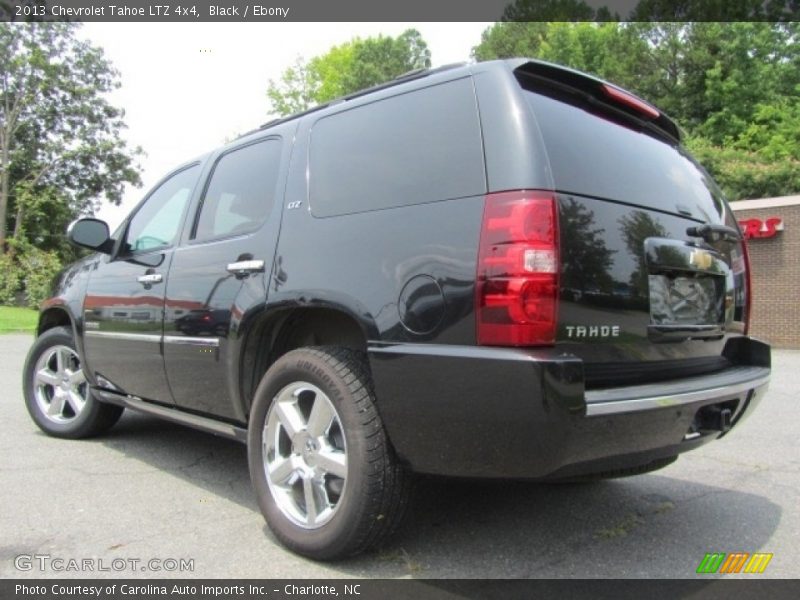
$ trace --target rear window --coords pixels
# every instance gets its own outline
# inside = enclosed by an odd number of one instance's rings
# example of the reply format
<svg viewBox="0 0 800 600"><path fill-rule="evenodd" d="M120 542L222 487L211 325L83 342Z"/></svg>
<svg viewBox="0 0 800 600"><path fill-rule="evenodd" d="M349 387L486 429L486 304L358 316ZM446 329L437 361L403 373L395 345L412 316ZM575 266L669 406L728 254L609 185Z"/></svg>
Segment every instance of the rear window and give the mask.
<svg viewBox="0 0 800 600"><path fill-rule="evenodd" d="M721 196L714 182L689 156L683 148L646 132L636 130L635 125L620 121L589 106L582 106L570 98L570 103L548 91L547 95L526 89L525 95L538 123L548 155L556 188L560 191L626 202L673 213L691 211L691 217L711 221L711 215L722 215Z"/></svg>
<svg viewBox="0 0 800 600"><path fill-rule="evenodd" d="M262 224L272 209L279 172L282 143L279 139L268 139L227 152L217 161L204 194L195 236L196 240L203 241L252 232Z"/></svg>
<svg viewBox="0 0 800 600"><path fill-rule="evenodd" d="M476 102L471 81L465 78L396 96L324 117L312 126L310 149L310 205L314 215L323 217L416 204L483 194L486 188L482 146Z"/></svg>

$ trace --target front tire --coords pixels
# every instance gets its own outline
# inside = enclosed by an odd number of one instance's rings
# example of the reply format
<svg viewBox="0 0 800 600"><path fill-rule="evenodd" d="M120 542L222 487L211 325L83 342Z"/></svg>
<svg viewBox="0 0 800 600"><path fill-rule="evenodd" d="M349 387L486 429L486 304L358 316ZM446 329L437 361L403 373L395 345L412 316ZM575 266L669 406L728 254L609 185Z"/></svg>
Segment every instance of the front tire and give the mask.
<svg viewBox="0 0 800 600"><path fill-rule="evenodd" d="M256 392L251 412L248 436L248 455L251 478L261 510L271 530L282 543L295 552L315 559L330 560L357 554L376 544L396 529L405 511L409 497L410 477L394 456L376 408L372 383L363 354L345 348L321 347L293 350L277 360L264 376Z"/></svg>
<svg viewBox="0 0 800 600"><path fill-rule="evenodd" d="M93 396L82 368L81 360L77 352L71 330L65 327L57 327L47 331L38 337L29 351L23 371L23 388L27 410L38 427L47 434L55 437L75 439L90 437L103 433L116 423L123 412L123 408L100 402Z"/></svg>

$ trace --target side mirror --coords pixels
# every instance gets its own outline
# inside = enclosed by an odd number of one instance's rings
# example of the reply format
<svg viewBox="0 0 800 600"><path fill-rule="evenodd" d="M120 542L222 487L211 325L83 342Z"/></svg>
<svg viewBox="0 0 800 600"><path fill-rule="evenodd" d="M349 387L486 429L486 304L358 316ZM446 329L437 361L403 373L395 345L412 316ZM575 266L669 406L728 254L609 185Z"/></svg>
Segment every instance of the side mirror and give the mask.
<svg viewBox="0 0 800 600"><path fill-rule="evenodd" d="M67 230L67 238L72 244L108 254L113 249L113 242L110 238L109 227L104 221L93 218L82 218L71 223Z"/></svg>

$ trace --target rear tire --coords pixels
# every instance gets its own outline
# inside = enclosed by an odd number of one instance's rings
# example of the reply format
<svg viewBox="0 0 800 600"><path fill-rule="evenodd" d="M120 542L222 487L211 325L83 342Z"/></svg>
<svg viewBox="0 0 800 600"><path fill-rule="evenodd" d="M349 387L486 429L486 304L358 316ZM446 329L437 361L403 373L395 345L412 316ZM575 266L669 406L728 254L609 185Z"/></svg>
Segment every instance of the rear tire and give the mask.
<svg viewBox="0 0 800 600"><path fill-rule="evenodd" d="M357 554L376 544L394 531L405 513L410 493L410 475L397 461L376 408L372 383L364 354L346 348L319 347L294 350L279 358L265 374L255 394L248 433L248 455L251 479L262 512L271 530L284 545L298 554L320 560L333 560Z"/></svg>
<svg viewBox="0 0 800 600"><path fill-rule="evenodd" d="M75 439L94 436L105 432L118 421L123 412L124 408L99 402L92 394L83 372L81 360L77 352L71 329L64 327L55 327L38 337L29 351L23 371L23 388L27 410L38 427L47 434L55 437Z"/></svg>

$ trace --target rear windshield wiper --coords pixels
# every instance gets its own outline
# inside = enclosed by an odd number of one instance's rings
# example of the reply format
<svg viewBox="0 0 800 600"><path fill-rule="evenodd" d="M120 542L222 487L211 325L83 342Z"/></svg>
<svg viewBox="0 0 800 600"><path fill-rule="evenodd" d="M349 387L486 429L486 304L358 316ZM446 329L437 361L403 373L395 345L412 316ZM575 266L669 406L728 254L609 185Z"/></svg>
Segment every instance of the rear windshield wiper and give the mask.
<svg viewBox="0 0 800 600"><path fill-rule="evenodd" d="M735 229L724 225L712 224L707 224L700 226L693 226L686 229L687 236L703 238L707 243L712 243L722 241L738 242L742 240L740 233Z"/></svg>

